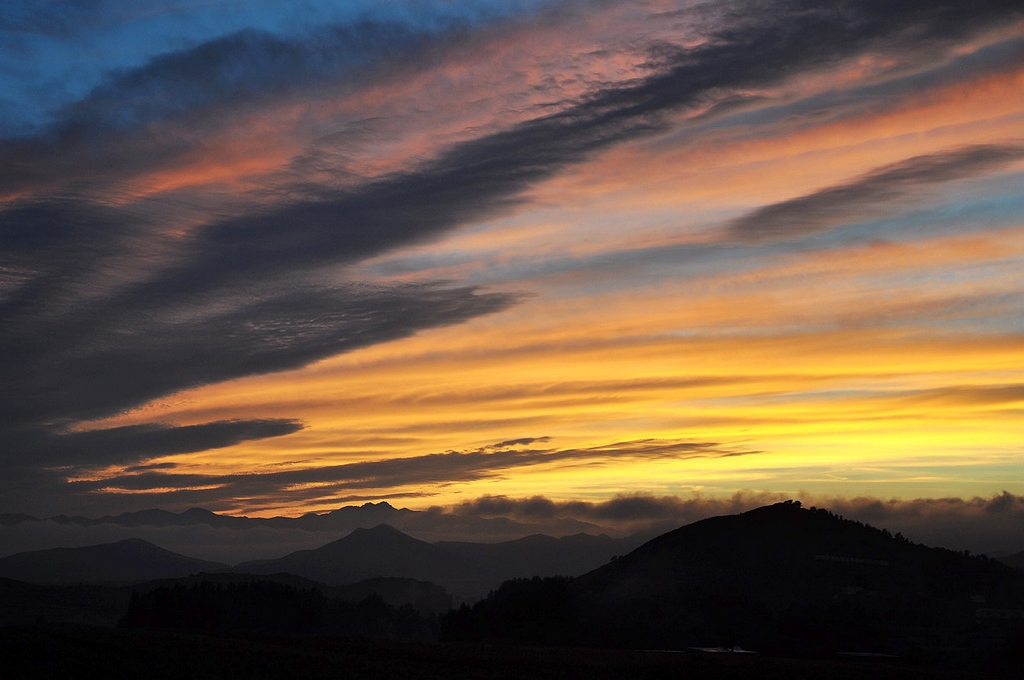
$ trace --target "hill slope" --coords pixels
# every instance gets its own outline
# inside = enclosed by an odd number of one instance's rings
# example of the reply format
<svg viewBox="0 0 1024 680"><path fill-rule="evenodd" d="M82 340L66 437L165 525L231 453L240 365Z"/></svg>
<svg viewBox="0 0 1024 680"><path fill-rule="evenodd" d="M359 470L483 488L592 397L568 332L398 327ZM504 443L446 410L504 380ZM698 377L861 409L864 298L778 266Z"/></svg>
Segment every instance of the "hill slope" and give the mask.
<svg viewBox="0 0 1024 680"><path fill-rule="evenodd" d="M345 585L372 578L387 577L410 578L440 584L458 597L470 593L484 592L493 585L486 569L469 558L444 548L410 537L387 525L382 524L372 529L357 529L347 536L327 544L317 549L297 551L278 559L249 562L238 565L235 570L253 573L269 574L285 572L305 577L331 585Z"/></svg>
<svg viewBox="0 0 1024 680"><path fill-rule="evenodd" d="M979 619L979 610L1024 610L1024 575L988 559L917 545L881 530L843 519L823 510L803 509L796 503L783 503L736 515L706 519L662 535L629 554L575 579L511 583L471 610L452 615L454 636L527 638L537 642L554 633L560 642L651 648L739 645L763 651L808 654L861 650L907 654L914 650L1006 644L1017 632L1010 626Z"/></svg>
<svg viewBox="0 0 1024 680"><path fill-rule="evenodd" d="M119 542L76 548L58 548L20 553L0 559L0 577L41 584L136 582L185 576L198 572L227 570L227 565L192 558L169 551L141 539L127 539Z"/></svg>

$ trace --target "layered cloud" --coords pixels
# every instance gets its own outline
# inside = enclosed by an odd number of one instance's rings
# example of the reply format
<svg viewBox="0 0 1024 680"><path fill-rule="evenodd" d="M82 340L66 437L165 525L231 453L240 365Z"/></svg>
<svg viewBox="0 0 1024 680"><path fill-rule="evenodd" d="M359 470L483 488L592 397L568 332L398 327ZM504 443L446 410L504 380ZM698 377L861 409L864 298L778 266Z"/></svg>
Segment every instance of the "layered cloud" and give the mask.
<svg viewBox="0 0 1024 680"><path fill-rule="evenodd" d="M652 1L641 3L474 3L392 11L328 7L286 22L270 3L256 3L244 20L219 18L186 31L181 6L163 8L175 21L146 23L154 44L125 46L131 57L105 70L90 60L74 92L35 97L39 120L23 122L0 137L0 340L2 455L18 487L0 491L7 506L34 496L57 503L53 481L71 479L67 504L98 499L211 503L228 508L314 507L363 492L432 494L444 486L505 480L530 469L547 485L580 461L635 461L656 486L663 461L717 461L722 475L737 453L766 450L765 441L797 451L802 434L773 435L781 423L808 423L820 415L801 410L812 400L874 404L949 399L1013 409L1020 376L958 374L937 384L908 384L846 350L833 351L848 367L810 372L790 363L789 383L757 367L767 350L736 342L739 334L767 329L796 348L917 342L863 329L984 316L984 323L1011 337L1020 290L1012 271L1020 249L978 255L951 286L930 267L905 264L878 286L905 293L868 304L879 277L860 241L877 238L894 219L922 220L931 239L970 229L1003 228L992 240L1013 244L1022 140L1002 134L1020 112L1006 104L991 138L959 119L922 132L892 118L921 85L932 90L1014 78L1023 15L1018 3L998 1L873 3L737 2L719 6ZM97 15L97 29L46 20L53 7L23 5L0 25L28 55L48 41L78 45L128 19L103 4L83 3L70 16ZM830 166L828 136L867 118L903 131L881 158L859 141ZM556 432L557 449L525 442L485 448L523 432ZM820 293L799 295L781 285L802 269ZM987 190L958 204L947 196L982 181ZM287 460L316 461L293 471L251 471ZM669 165L674 173L656 196L645 183ZM759 165L794 169L795 188L774 176ZM374 350L417 358L395 369ZM851 387L836 376L869 375L873 385ZM864 260L845 274L829 254ZM830 340L807 332L851 328L857 332ZM362 446L372 440L404 443L400 452ZM243 385L288 374L254 395ZM804 134L794 161L777 150ZM738 348L733 367L715 359L725 347ZM589 196L572 178L601 177ZM759 436L726 433L738 425L758 426ZM617 210L613 216L588 204L591 195ZM784 402L791 411L767 413L763 404ZM731 178L741 198L715 186ZM769 294L754 279L780 285ZM1012 351L990 361L1012 363Z"/></svg>
<svg viewBox="0 0 1024 680"><path fill-rule="evenodd" d="M937 185L964 180L1003 168L1024 158L1024 146L1017 144L971 146L913 158L876 169L864 176L842 184L825 188L810 194L760 208L731 222L729 226L730 235L740 240L756 241L795 238L824 232L842 225L866 221L890 213L892 204L907 202Z"/></svg>
<svg viewBox="0 0 1024 680"><path fill-rule="evenodd" d="M234 503L222 500L244 497L251 508L263 511L287 507L291 504L342 505L373 489L379 497L391 497L405 489L405 495L416 495L416 490L438 485L501 477L534 467L547 468L584 465L590 467L625 465L638 461L708 459L749 455L758 453L707 442L650 440L616 442L588 448L562 448L547 446L547 438L522 438L475 449L334 465L267 467L252 472L215 475L177 471L172 464L153 468L122 466L120 474L75 480L68 485L70 493L121 495L124 503L142 504L168 498L175 504L234 510ZM140 458L186 452L205 436L204 448L214 448L222 441L246 430L262 430L266 437L296 429L295 423L256 422L252 423L217 423L174 430L157 430L139 427L77 435L80 446L105 442L132 442Z"/></svg>

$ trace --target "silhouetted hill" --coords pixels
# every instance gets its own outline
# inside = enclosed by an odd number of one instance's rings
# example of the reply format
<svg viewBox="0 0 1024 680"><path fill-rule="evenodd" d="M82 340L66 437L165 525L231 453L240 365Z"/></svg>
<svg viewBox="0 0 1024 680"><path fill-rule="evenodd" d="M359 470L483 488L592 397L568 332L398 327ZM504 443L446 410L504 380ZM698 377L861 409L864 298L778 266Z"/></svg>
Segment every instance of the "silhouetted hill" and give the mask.
<svg viewBox="0 0 1024 680"><path fill-rule="evenodd" d="M633 620L633 629L668 644L740 644L766 646L884 649L924 642L943 632L949 645L975 627L975 612L982 604L1006 608L1024 607L1024 582L1005 567L990 560L914 544L887 532L843 519L823 510L806 510L792 502L760 508L737 516L709 518L656 538L630 554L573 582L572 590L592 611L620 611L619 625ZM623 632L618 625L602 634L621 641Z"/></svg>
<svg viewBox="0 0 1024 680"><path fill-rule="evenodd" d="M398 608L408 605L422 615L437 615L447 613L453 606L452 596L441 586L433 583L407 578L386 577L368 579L352 584L327 589L326 593L343 601L358 602L375 595L392 607Z"/></svg>
<svg viewBox="0 0 1024 680"><path fill-rule="evenodd" d="M191 573L228 569L227 565L192 558L172 552L140 539L128 539L119 542L78 548L58 548L20 553L0 559L0 576L38 584L106 583L125 582L136 582L184 576Z"/></svg>
<svg viewBox="0 0 1024 680"><path fill-rule="evenodd" d="M538 534L514 541L490 544L456 543L430 544L408 536L385 524L372 529L357 529L346 537L312 550L297 551L280 559L243 563L231 570L237 573L214 577L211 572L228 571L228 566L181 556L138 539L81 548L63 548L21 553L0 559L0 575L34 583L54 584L152 582L177 579L193 573L222 584L245 580L248 572L299 587L318 585L335 589L369 579L398 579L376 581L380 596L396 607L410 602L420 610L438 613L450 607L452 594L460 601L479 599L508 578L536 575L577 575L608 561L613 555L628 551L629 540L581 534L558 539ZM198 518L206 511L194 511L192 515Z"/></svg>
<svg viewBox="0 0 1024 680"><path fill-rule="evenodd" d="M301 590L320 590L325 596L349 602L357 602L373 595L378 596L389 605L397 608L409 605L422 614L440 614L452 609L452 598L443 587L432 583L408 578L389 577L368 579L347 585L333 586L315 580L289 573L260 574L231 571L232 572L199 573L179 578L163 579L136 584L131 588L135 592L144 594L158 588L190 587L200 584L209 584L224 587L253 582L270 582Z"/></svg>
<svg viewBox="0 0 1024 680"><path fill-rule="evenodd" d="M27 626L54 623L113 627L124 614L130 601L131 589L123 587L119 588L94 585L70 586L54 586L34 584L0 577L0 628L7 626Z"/></svg>
<svg viewBox="0 0 1024 680"><path fill-rule="evenodd" d="M443 542L432 544L410 537L388 525L380 525L372 529L357 529L348 536L314 550L299 551L278 559L242 563L235 568L239 571L262 573L289 572L334 585L344 584L375 577L404 577L440 584L461 600L480 598L509 578L543 575L578 575L607 562L615 555L626 552L635 545L635 540L580 534L559 538L534 534L517 540L495 543Z"/></svg>
<svg viewBox="0 0 1024 680"><path fill-rule="evenodd" d="M334 587L291 574L258 575L229 572L202 572L178 578L167 578L124 585L81 585L65 586L43 585L0 577L0 626L28 626L40 624L79 624L108 627L115 626L126 613L133 597L145 596L157 590L206 589L240 589L254 583L270 583L291 591L316 591L326 598L354 604L374 597L396 612L409 610L404 616L409 619L409 611L422 618L446 613L452 606L452 598L441 586L411 579L397 578L372 579L345 586Z"/></svg>
<svg viewBox="0 0 1024 680"><path fill-rule="evenodd" d="M211 579L177 583L132 593L126 612L117 624L124 628L172 629L221 633L320 634L338 634L377 637L414 637L429 639L435 635L435 618L422 616L411 604L395 608L375 592L355 602L327 595L318 587L304 588L271 579L248 579L225 582Z"/></svg>
<svg viewBox="0 0 1024 680"><path fill-rule="evenodd" d="M691 646L739 646L765 651L805 654L827 654L845 650L907 654L1004 646L1018 635L1011 620L1024 608L1024 575L991 560L914 544L881 530L841 518L823 510L801 508L798 503L783 503L736 515L706 519L662 535L629 554L573 580L541 579L508 583L487 600L450 616L449 633L456 637L503 637L579 644L681 649ZM984 612L1005 613L1001 623ZM546 621L562 621L553 631Z"/></svg>
<svg viewBox="0 0 1024 680"><path fill-rule="evenodd" d="M4 513L0 515L0 526L11 526L27 522L35 522L40 521L36 517L22 513Z"/></svg>
<svg viewBox="0 0 1024 680"><path fill-rule="evenodd" d="M288 572L333 585L345 585L370 578L385 577L397 577L410 578L440 584L458 597L469 593L486 592L492 581L486 570L472 560L453 551L410 537L387 525L380 525L372 529L357 529L347 536L314 550L297 551L279 559L249 562L238 565L235 570L256 573Z"/></svg>
<svg viewBox="0 0 1024 680"><path fill-rule="evenodd" d="M998 558L999 561L1007 565L1020 570L1024 570L1024 552L1017 553Z"/></svg>
<svg viewBox="0 0 1024 680"><path fill-rule="evenodd" d="M98 518L90 518L79 516L58 515L50 518L51 521L64 525L75 525L87 527L110 524L128 527L139 527L150 526L157 527L207 525L215 527L242 528L248 525L267 521L256 519L220 515L201 508L193 508L180 513L174 513L166 510L156 509L122 513L115 516L106 516Z"/></svg>

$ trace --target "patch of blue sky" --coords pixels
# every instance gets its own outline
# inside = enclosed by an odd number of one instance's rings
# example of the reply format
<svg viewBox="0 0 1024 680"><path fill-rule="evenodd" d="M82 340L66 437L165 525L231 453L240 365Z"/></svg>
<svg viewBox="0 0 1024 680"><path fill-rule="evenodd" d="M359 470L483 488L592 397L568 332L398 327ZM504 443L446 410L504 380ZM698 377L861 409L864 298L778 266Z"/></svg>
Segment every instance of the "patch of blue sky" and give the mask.
<svg viewBox="0 0 1024 680"><path fill-rule="evenodd" d="M871 221L853 222L827 232L783 241L754 244L730 243L684 243L603 251L581 256L557 249L548 253L531 252L519 258L502 251L417 250L389 257L369 265L371 275L389 278L457 266L472 284L518 283L529 287L531 281L574 273L572 285L564 278L560 290L549 290L547 295L574 297L584 294L647 288L667 281L697 278L726 272L740 274L771 267L773 260L805 252L838 250L879 241L909 244L934 237L963 235L1019 225L1024 211L1024 193L999 193L1020 179L1019 187L1024 187L1024 178L1015 173L987 182L991 190L972 197L956 195L958 191L935 191L932 205L890 206L893 215ZM975 264L961 264L938 273L931 267L890 272L886 277L864 278L862 286L884 290L900 287L932 288L939 278L946 284L962 284L966 291L972 283L992 279L995 265L1012 268L1018 265L1010 255L1004 262L988 260ZM1024 315L1017 315L1021 305L1015 296L1003 296L977 301L977 314L956 313L956 319L938 315L932 323L953 326L958 318L984 332L1017 330L1024 326ZM887 325L929 323L922 317L902 319L896 317L885 320ZM833 327L816 325L811 330ZM943 196L955 198L945 204Z"/></svg>
<svg viewBox="0 0 1024 680"><path fill-rule="evenodd" d="M755 271L764 266L764 250L754 247L739 245L696 243L682 243L605 251L579 256L559 249L548 253L528 252L513 256L499 250L491 252L437 250L431 251L421 249L411 253L393 256L370 264L367 268L369 275L385 278L410 275L419 272L429 275L432 270L454 267L460 269L460 278L477 285L489 285L509 283L528 287L550 277L555 277L560 281L556 289L548 289L547 296L574 298L583 295L646 289L668 281L720 274L724 271L738 273Z"/></svg>
<svg viewBox="0 0 1024 680"><path fill-rule="evenodd" d="M986 194L979 192L972 196L956 195L958 182L951 182L929 191L925 197L911 199L906 203L887 206L883 209L889 215L869 220L856 220L824 232L806 236L795 240L816 247L844 246L854 243L881 240L896 242L911 242L926 238L972 234L1020 225L1024 209L1024 192ZM1016 173L1023 183L1024 174ZM977 182L969 181L972 185L977 186Z"/></svg>
<svg viewBox="0 0 1024 680"><path fill-rule="evenodd" d="M456 22L473 25L536 11L553 0L520 0L516 2L423 0L351 0L284 2L276 0L213 0L206 2L152 0L143 2L123 0L5 0L0 15L0 92L4 93L0 108L4 116L0 134L36 132L53 122L55 113L63 106L84 97L112 73L139 67L158 55L189 48L246 29L264 31L283 36L298 36L326 25L372 21L400 23L420 32L442 30Z"/></svg>

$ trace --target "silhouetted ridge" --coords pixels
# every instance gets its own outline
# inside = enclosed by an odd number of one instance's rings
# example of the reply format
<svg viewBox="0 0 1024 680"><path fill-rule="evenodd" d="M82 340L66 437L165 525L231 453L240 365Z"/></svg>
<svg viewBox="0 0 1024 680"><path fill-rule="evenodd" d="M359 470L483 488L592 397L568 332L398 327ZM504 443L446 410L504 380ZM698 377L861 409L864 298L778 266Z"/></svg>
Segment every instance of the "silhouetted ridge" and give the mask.
<svg viewBox="0 0 1024 680"><path fill-rule="evenodd" d="M627 574L633 576L643 573L650 589L656 590L669 582L674 590L697 578L708 584L727 585L731 591L765 588L785 597L813 596L807 581L791 578L798 571L806 576L818 572L822 562L867 565L882 568L890 566L908 543L894 538L886 531L844 519L825 510L803 508L795 501L755 509L739 515L709 518L680 528L653 539L628 555L586 576L587 582L595 584Z"/></svg>
<svg viewBox="0 0 1024 680"><path fill-rule="evenodd" d="M568 518L545 521L542 525L527 525L502 517L482 517L400 509L383 501L376 503L368 502L358 506L346 506L322 513L311 512L297 517L273 517L269 518L222 515L200 508L194 508L178 513L157 509L150 509L95 518L61 515L52 516L47 520L62 525L90 527L108 524L129 527L159 527L207 525L212 527L237 529L263 527L333 533L339 535L360 528L367 528L386 523L405 533L413 533L418 536L450 539L454 537L494 539L499 537L516 538L540 529L559 535L575 532L599 530L596 525ZM10 525L41 520L30 515L0 515L0 524Z"/></svg>
<svg viewBox="0 0 1024 680"><path fill-rule="evenodd" d="M60 548L20 553L0 559L0 576L35 583L54 584L77 583L132 582L179 577L198 572L225 570L227 565L188 557L167 550L141 539L132 538L113 543L75 548Z"/></svg>
<svg viewBox="0 0 1024 680"><path fill-rule="evenodd" d="M439 584L457 596L463 593L486 591L488 577L473 560L441 547L413 538L383 523L371 529L356 529L346 536L314 550L301 550L278 559L243 563L237 566L236 570L267 574L288 572L333 585L345 585L372 578L387 577L413 578Z"/></svg>
<svg viewBox="0 0 1024 680"><path fill-rule="evenodd" d="M1009 644L1023 635L1012 625L985 620L981 609L1007 613L1006 622L1024 608L1024 575L991 560L914 544L900 536L793 502L759 508L739 515L716 517L690 524L653 539L631 553L563 584L551 579L523 581L449 617L448 634L456 638L499 638L645 648L730 647L735 645L764 652L826 654L854 650L908 654ZM544 617L568 622L556 634L545 628ZM551 604L544 608L536 594L547 592Z"/></svg>
<svg viewBox="0 0 1024 680"><path fill-rule="evenodd" d="M380 637L430 637L434 635L433 619L420 615L412 605L395 608L374 592L356 602L326 596L319 588L304 589L272 580L250 580L222 583L202 580L188 585L181 583L155 588L143 594L133 593L126 613L119 623L120 627L182 629L226 633L249 632L284 634L307 633L328 633Z"/></svg>
<svg viewBox="0 0 1024 680"><path fill-rule="evenodd" d="M4 513L0 515L0 526L12 526L27 522L35 522L40 521L35 516L22 513Z"/></svg>

